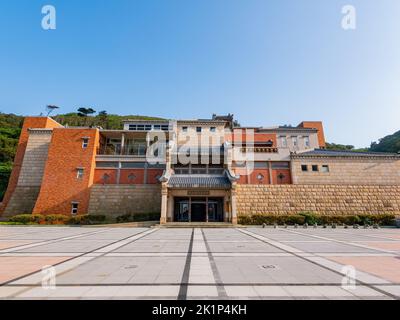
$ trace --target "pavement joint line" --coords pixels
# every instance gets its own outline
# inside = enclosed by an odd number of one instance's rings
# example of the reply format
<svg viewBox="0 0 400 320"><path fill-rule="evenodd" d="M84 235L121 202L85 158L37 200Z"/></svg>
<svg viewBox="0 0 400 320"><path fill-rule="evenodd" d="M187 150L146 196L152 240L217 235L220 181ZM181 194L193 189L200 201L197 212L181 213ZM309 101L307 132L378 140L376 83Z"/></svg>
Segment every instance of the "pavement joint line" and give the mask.
<svg viewBox="0 0 400 320"><path fill-rule="evenodd" d="M373 238L382 239L386 239L388 242L399 241L399 239L389 237L385 236L370 235L361 234L361 236ZM352 235L349 231L341 230L340 229L339 233L347 235ZM366 242L368 241L366 240L365 240Z"/></svg>
<svg viewBox="0 0 400 320"><path fill-rule="evenodd" d="M104 230L99 230L82 234L71 236L58 238L39 242L37 242L30 244L21 245L5 249L0 250L0 256L4 253L6 253L23 250L24 249L34 248L34 247L46 245L75 239L87 236L105 232L108 231L108 228Z"/></svg>
<svg viewBox="0 0 400 320"><path fill-rule="evenodd" d="M189 282L185 283L177 282L175 283L85 283L79 284L75 283L69 284L64 283L60 284L57 284L57 287L84 287L88 286L99 287L103 286L107 287L120 286L124 287L137 286L181 286L182 284L188 286L198 286L200 287L205 286L209 287L214 286L226 287L235 286L253 286L258 287L262 286L269 287L279 286L298 287L307 287L311 286L322 287L342 287L342 284L332 283L214 283L216 282L208 283L193 283ZM8 284L3 287L25 287L36 288L39 286L36 284ZM396 286L400 286L400 283L382 283L375 285L389 287ZM363 287L368 287L365 285L360 285Z"/></svg>
<svg viewBox="0 0 400 320"><path fill-rule="evenodd" d="M293 255L320 267L330 271L339 275L343 277L342 273L332 268L319 263L315 261L302 256L298 254L299 249L293 248L293 252L284 248L288 246L280 244L272 244L276 242L276 241L270 239L264 236L251 232L251 231L239 229L237 228L236 230L252 237L258 239L263 242L269 244L278 248L279 249L293 254ZM399 297L372 285L359 280L360 279L355 279L356 283L360 285L368 287L372 290L376 291L396 300L400 300L400 297ZM320 258L324 259L323 257Z"/></svg>
<svg viewBox="0 0 400 320"><path fill-rule="evenodd" d="M210 263L213 274L215 281L216 284L218 284L217 289L218 297L222 299L226 298L227 294L222 282L220 274L216 265L216 263L214 259L213 254L210 248L203 228L201 228L201 232L205 245Z"/></svg>
<svg viewBox="0 0 400 320"><path fill-rule="evenodd" d="M10 286L14 282L22 280L22 279L30 277L41 272L41 270L37 270L32 272L16 278L10 280L3 283L0 283L0 288L6 286ZM53 267L60 266L63 264L70 262L75 259L84 257L85 255L93 253L97 250L103 248L101 247L102 248L97 248L88 252L72 257L68 259L52 265ZM94 256L94 257L77 265L72 268L58 274L56 275L59 276L68 272L74 269L78 266L82 264L89 262L87 261L92 261L101 256ZM148 233L143 236L145 236L156 231L156 229L152 229L148 230L145 230L134 235L135 236L137 236L147 232ZM29 289L21 290L13 295L17 296L31 289L32 288L27 288ZM131 235L127 237L119 240L116 240L115 243L125 240L129 238L134 237ZM110 245L111 244L108 244L103 247L106 247ZM140 237L136 239L131 242L138 240Z"/></svg>
<svg viewBox="0 0 400 320"><path fill-rule="evenodd" d="M207 283L185 282L187 283L182 283L187 286L208 287L216 286L225 287L252 287L250 286L259 287L280 287L284 286L289 287L307 287L311 286L316 287L336 287L341 288L342 284L338 283L287 283L283 282L269 283L253 283L249 282L227 283L217 283L213 282ZM134 286L143 287L152 286L156 287L171 286L181 286L181 282L159 283L127 283L123 282L121 283L63 283L57 284L57 287L127 287L136 287ZM18 283L14 284L9 284L3 287L22 287L36 288L40 287L36 284L27 284ZM383 283L379 283L378 286L385 287L395 287L400 286L400 283L393 284ZM360 285L363 287L368 287L364 285Z"/></svg>
<svg viewBox="0 0 400 320"><path fill-rule="evenodd" d="M34 234L41 233L42 230L38 231L35 230L35 231L19 233L11 235L14 237L22 235ZM6 238L10 236L8 235L1 235L0 238L0 240L4 240L1 238ZM11 227L1 226L1 228L9 228ZM11 239L14 240L26 240L26 239ZM56 229L52 230L50 231L53 232L57 231L57 229ZM20 227L24 227L22 226L17 226Z"/></svg>
<svg viewBox="0 0 400 320"><path fill-rule="evenodd" d="M362 248L390 254L394 254L397 252L390 250L378 249L376 248L364 245L355 243L350 241L345 241L327 237L310 234L308 234L298 231L283 229L278 229L281 231L287 232L289 233L301 235L316 238L325 240L329 242L334 242L338 243Z"/></svg>
<svg viewBox="0 0 400 320"><path fill-rule="evenodd" d="M192 253L194 238L194 228L192 228L192 231L188 250L184 269L182 276L182 281L181 279L180 287L177 299L180 300L186 300L187 298L188 285L190 274L190 268Z"/></svg>

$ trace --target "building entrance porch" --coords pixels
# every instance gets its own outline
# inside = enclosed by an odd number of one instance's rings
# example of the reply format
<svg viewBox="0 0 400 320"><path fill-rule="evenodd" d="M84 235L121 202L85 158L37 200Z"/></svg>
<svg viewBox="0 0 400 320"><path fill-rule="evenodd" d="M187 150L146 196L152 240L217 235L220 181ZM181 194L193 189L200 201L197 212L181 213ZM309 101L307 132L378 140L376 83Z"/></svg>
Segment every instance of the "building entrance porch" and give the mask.
<svg viewBox="0 0 400 320"><path fill-rule="evenodd" d="M224 198L220 197L174 197L174 211L173 222L224 222Z"/></svg>

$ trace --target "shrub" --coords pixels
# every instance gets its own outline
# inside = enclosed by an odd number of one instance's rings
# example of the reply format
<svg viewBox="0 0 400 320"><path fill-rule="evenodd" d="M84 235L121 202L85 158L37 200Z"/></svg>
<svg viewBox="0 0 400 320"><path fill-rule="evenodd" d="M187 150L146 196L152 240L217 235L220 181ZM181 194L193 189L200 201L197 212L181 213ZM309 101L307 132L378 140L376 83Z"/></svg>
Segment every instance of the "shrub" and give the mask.
<svg viewBox="0 0 400 320"><path fill-rule="evenodd" d="M116 218L117 223L132 222L151 221L159 220L160 218L160 213L137 213L133 214L126 214L118 216Z"/></svg>
<svg viewBox="0 0 400 320"><path fill-rule="evenodd" d="M87 220L91 223L102 222L106 221L106 216L104 215L87 215Z"/></svg>
<svg viewBox="0 0 400 320"><path fill-rule="evenodd" d="M69 217L68 221L67 222L68 224L77 225L84 225L89 223L88 219L88 215L75 215L77 216L73 216Z"/></svg>
<svg viewBox="0 0 400 320"><path fill-rule="evenodd" d="M16 215L14 216L9 218L9 222L16 222L24 224L33 223L40 223L40 222L45 220L45 217L42 215L37 214L31 215L33 214L19 214L21 215Z"/></svg>
<svg viewBox="0 0 400 320"><path fill-rule="evenodd" d="M118 216L116 218L117 223L120 223L127 222L131 221L132 217L132 215L130 214L126 214Z"/></svg>
<svg viewBox="0 0 400 320"><path fill-rule="evenodd" d="M52 214L50 215L46 215L45 218L45 222L48 223L52 224L59 223L67 223L70 217L65 215L57 214Z"/></svg>
<svg viewBox="0 0 400 320"><path fill-rule="evenodd" d="M249 225L259 225L266 224L271 225L275 223L281 225L286 224L290 225L299 224L315 224L315 223L324 225L337 224L344 224L348 225L361 224L376 224L389 226L395 224L395 215L391 214L383 214L369 215L365 214L361 215L321 215L309 212L300 212L299 214L293 215L274 215L270 214L262 215L238 216L238 224Z"/></svg>
<svg viewBox="0 0 400 320"><path fill-rule="evenodd" d="M266 224L270 225L277 224L283 225L284 224L292 225L297 224L304 224L305 222L305 217L300 215L254 215L250 216L239 216L238 219L239 224L256 225Z"/></svg>
<svg viewBox="0 0 400 320"><path fill-rule="evenodd" d="M320 223L320 217L314 213L312 212L300 212L299 215L304 217L304 223L306 223L310 225L313 225L317 223Z"/></svg>

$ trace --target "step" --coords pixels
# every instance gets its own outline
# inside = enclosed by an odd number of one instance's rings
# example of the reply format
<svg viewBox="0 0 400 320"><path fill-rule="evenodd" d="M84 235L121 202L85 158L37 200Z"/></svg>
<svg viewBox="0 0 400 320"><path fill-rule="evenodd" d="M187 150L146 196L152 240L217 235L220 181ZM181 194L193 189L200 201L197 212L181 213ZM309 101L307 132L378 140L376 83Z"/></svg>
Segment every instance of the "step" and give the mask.
<svg viewBox="0 0 400 320"><path fill-rule="evenodd" d="M158 224L153 227L164 228L235 228L242 227L239 225L235 225L231 223L221 222L169 222L165 224Z"/></svg>

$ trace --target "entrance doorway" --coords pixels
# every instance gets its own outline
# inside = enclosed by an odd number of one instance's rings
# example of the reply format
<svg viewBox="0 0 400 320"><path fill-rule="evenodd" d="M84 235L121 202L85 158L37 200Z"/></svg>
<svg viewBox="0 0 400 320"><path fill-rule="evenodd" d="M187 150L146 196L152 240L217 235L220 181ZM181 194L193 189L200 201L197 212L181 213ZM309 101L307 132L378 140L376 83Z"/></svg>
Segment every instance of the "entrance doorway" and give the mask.
<svg viewBox="0 0 400 320"><path fill-rule="evenodd" d="M191 204L191 221L194 222L206 222L206 202L204 201L192 201Z"/></svg>
<svg viewBox="0 0 400 320"><path fill-rule="evenodd" d="M174 221L179 222L223 222L223 206L224 202L223 198L214 198L208 197L204 198L192 197L178 197L174 199Z"/></svg>

